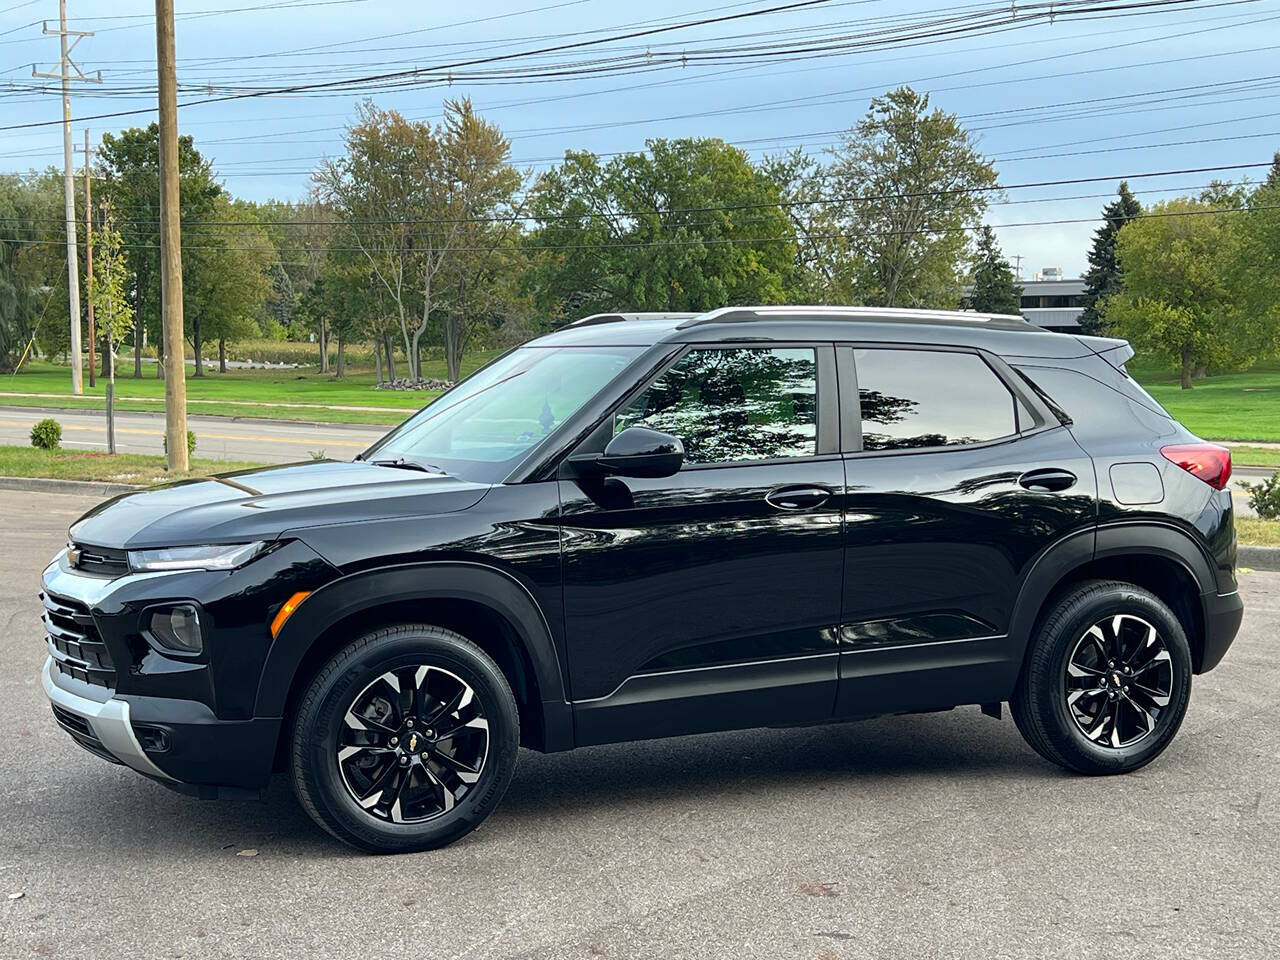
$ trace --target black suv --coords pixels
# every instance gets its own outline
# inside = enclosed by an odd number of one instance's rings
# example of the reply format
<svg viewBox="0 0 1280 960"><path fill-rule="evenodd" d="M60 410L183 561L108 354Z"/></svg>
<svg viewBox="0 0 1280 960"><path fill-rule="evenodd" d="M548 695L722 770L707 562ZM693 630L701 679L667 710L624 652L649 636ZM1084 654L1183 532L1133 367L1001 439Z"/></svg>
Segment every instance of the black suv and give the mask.
<svg viewBox="0 0 1280 960"><path fill-rule="evenodd" d="M1124 341L1050 333L1014 317L873 308L730 308L700 315L596 315L505 354L424 408L352 462L311 462L175 483L113 499L84 515L42 578L49 653L42 680L58 723L82 746L178 790L204 797L261 790L274 770L288 770L302 805L334 837L371 852L434 848L468 833L495 808L511 780L520 744L538 751L736 728L808 724L975 705L997 717L1005 700L1028 743L1046 759L1087 775L1133 771L1169 744L1187 709L1192 676L1219 663L1241 623L1227 451L1189 435L1123 371L1132 351Z"/></svg>

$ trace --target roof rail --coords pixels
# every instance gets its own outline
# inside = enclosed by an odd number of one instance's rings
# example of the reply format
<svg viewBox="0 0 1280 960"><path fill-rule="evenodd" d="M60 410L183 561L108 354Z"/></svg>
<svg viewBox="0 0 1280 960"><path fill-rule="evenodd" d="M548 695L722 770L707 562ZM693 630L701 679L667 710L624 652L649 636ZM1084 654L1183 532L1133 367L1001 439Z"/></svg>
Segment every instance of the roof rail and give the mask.
<svg viewBox="0 0 1280 960"><path fill-rule="evenodd" d="M660 319L687 320L700 315L696 313L676 312L652 312L612 313L594 314L567 324L565 328L575 328L617 322L636 320L656 320Z"/></svg>
<svg viewBox="0 0 1280 960"><path fill-rule="evenodd" d="M856 306L762 306L758 307L728 307L701 314L680 324L679 330L708 324L748 322L775 318L818 319L947 324L979 324L998 329L1041 330L1019 315L957 311Z"/></svg>

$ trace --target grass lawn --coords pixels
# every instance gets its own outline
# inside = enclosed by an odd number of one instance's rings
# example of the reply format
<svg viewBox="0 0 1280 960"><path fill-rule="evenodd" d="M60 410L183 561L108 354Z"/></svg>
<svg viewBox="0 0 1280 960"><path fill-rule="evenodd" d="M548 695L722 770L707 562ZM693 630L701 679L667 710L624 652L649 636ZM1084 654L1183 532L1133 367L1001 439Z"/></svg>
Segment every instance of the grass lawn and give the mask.
<svg viewBox="0 0 1280 960"><path fill-rule="evenodd" d="M1280 520L1267 520L1255 517L1241 516L1237 515L1235 520L1238 542L1243 545L1280 547Z"/></svg>
<svg viewBox="0 0 1280 960"><path fill-rule="evenodd" d="M395 425L438 394L427 391L395 391L374 389L375 377L373 371L352 371L342 381L307 367L290 370L236 370L223 374L208 372L200 379L187 372L188 414L261 417L274 419ZM37 362L28 364L16 375L0 376L0 405L44 407L58 409L103 409L106 385L100 377L95 388L89 388L85 377L85 399L71 397L69 370L66 366ZM117 369L116 392L117 410L129 412L163 412L164 381L155 377L154 366L144 367L144 377L134 380L130 363ZM467 374L497 354L477 351L463 363L463 372ZM443 361L424 362L423 376L443 379L445 374ZM338 409L342 407L365 407L373 409ZM17 393L44 396L8 396Z"/></svg>
<svg viewBox="0 0 1280 960"><path fill-rule="evenodd" d="M1233 444L1230 446L1233 465L1242 466L1280 468L1280 449Z"/></svg>
<svg viewBox="0 0 1280 960"><path fill-rule="evenodd" d="M145 485L186 476L202 476L258 466L254 463L195 458L187 475L171 475L165 471L165 458L157 455L125 454L110 455L102 452L65 450L47 451L30 447L0 446L0 476L15 477L35 477L110 482Z"/></svg>
<svg viewBox="0 0 1280 960"><path fill-rule="evenodd" d="M1245 372L1221 374L1195 381L1192 390L1181 390L1176 373L1146 369L1137 364L1129 364L1130 372L1168 412L1193 432L1206 439L1247 441L1280 442L1280 363L1259 364ZM1280 466L1280 458L1258 462L1259 453L1254 450L1232 458L1242 464Z"/></svg>

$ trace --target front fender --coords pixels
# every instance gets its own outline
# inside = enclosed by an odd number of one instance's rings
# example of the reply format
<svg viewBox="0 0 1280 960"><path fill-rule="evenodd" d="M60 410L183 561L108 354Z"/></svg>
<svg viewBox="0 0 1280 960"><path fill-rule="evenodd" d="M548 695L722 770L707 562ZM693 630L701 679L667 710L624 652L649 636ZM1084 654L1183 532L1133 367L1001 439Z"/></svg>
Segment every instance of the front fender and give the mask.
<svg viewBox="0 0 1280 960"><path fill-rule="evenodd" d="M351 615L388 603L437 599L467 600L485 606L504 617L514 627L525 647L543 703L549 741L572 731L560 730L559 705L569 714L559 659L546 617L527 588L511 574L495 567L468 561L432 561L371 569L342 577L313 592L284 625L271 647L260 680L256 698L255 717L282 717L294 677L313 642L331 625Z"/></svg>

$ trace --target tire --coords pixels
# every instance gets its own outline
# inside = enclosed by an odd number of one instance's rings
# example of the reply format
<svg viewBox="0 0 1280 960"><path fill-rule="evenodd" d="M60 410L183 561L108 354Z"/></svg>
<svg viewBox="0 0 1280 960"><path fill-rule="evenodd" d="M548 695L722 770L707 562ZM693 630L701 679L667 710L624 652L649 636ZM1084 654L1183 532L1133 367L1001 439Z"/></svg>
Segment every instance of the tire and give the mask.
<svg viewBox="0 0 1280 960"><path fill-rule="evenodd" d="M415 852L445 846L472 831L497 807L514 773L519 741L518 710L512 691L500 669L486 653L457 633L434 626L410 624L384 628L356 639L337 652L312 679L294 715L289 765L298 802L320 826L342 842L370 853Z"/></svg>
<svg viewBox="0 0 1280 960"><path fill-rule="evenodd" d="M1189 702L1193 662L1186 634L1177 616L1154 594L1136 585L1111 581L1086 581L1064 594L1048 612L1029 648L1010 709L1016 724L1027 743L1045 759L1075 772L1092 776L1135 771L1160 755L1178 731Z"/></svg>

